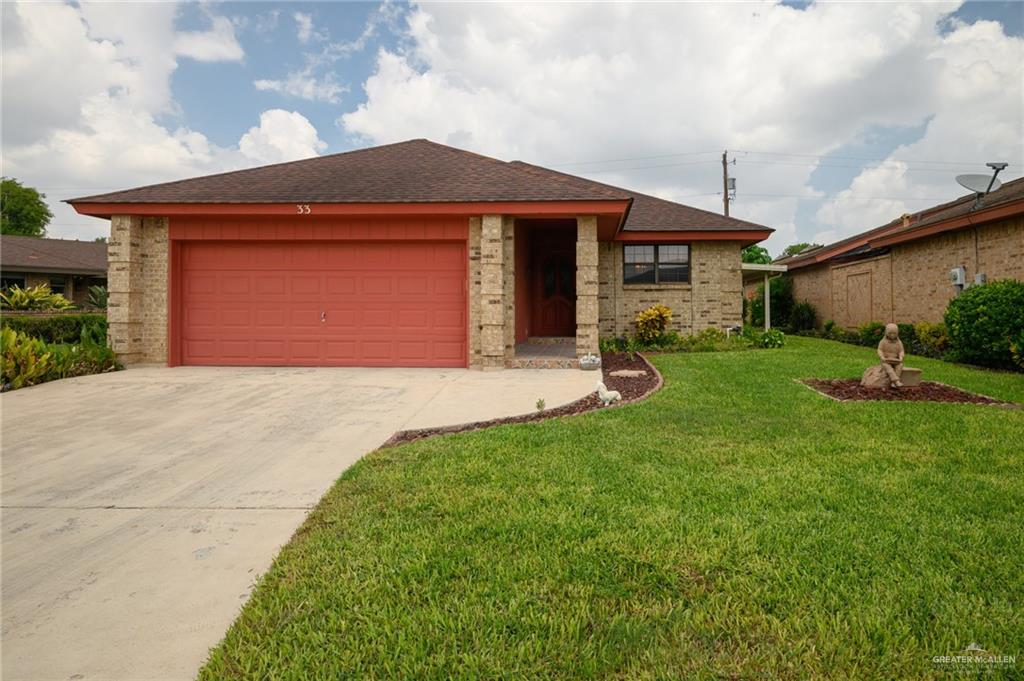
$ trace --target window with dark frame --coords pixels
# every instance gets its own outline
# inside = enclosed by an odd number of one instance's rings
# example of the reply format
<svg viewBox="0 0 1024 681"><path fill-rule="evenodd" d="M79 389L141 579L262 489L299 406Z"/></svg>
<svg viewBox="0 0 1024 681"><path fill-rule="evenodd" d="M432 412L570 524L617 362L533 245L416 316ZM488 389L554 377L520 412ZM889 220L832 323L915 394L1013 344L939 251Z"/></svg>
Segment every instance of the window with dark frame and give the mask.
<svg viewBox="0 0 1024 681"><path fill-rule="evenodd" d="M5 291L14 286L24 289L26 284L26 279L22 276L5 276L0 279L0 289Z"/></svg>
<svg viewBox="0 0 1024 681"><path fill-rule="evenodd" d="M66 277L50 277L49 285L51 292L63 295L65 294L67 286L67 281Z"/></svg>
<svg viewBox="0 0 1024 681"><path fill-rule="evenodd" d="M690 283L689 244L624 244L624 267L623 278L624 284Z"/></svg>

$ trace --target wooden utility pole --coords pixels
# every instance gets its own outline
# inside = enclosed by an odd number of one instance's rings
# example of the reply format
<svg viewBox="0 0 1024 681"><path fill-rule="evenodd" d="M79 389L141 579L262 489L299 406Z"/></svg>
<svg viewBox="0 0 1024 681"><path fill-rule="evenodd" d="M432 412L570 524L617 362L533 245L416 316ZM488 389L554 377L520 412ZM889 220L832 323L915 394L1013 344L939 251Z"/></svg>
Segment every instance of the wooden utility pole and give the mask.
<svg viewBox="0 0 1024 681"><path fill-rule="evenodd" d="M723 197L724 215L728 217L730 213L729 202L728 169L727 150L724 150L722 156L723 182Z"/></svg>

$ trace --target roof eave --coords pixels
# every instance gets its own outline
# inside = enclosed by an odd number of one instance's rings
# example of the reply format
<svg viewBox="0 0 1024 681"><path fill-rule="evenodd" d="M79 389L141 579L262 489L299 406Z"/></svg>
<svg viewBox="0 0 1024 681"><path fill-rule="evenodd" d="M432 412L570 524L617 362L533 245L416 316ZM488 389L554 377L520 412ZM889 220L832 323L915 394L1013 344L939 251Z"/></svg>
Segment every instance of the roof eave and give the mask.
<svg viewBox="0 0 1024 681"><path fill-rule="evenodd" d="M340 203L272 202L262 203L240 202L136 202L106 202L70 201L71 205L80 214L106 218L116 215L150 216L229 215L274 217L297 216L307 217L354 215L366 216L379 215L427 215L436 214L469 216L487 214L529 215L535 217L569 217L586 214L607 215L622 215L630 205L628 199L582 199L576 200L488 201L444 202L358 202Z"/></svg>
<svg viewBox="0 0 1024 681"><path fill-rule="evenodd" d="M871 247L876 248L904 243L944 232L971 226L976 226L1024 214L1024 199L1002 203L990 208L954 217L929 224L921 225L893 234L888 235L869 241Z"/></svg>

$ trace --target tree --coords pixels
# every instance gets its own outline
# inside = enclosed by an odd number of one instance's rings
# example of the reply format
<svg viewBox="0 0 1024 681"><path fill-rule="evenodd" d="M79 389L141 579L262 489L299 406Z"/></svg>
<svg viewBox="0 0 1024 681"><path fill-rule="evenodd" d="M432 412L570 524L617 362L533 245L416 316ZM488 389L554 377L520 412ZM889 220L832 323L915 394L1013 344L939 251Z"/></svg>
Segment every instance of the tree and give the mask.
<svg viewBox="0 0 1024 681"><path fill-rule="evenodd" d="M16 235L42 237L46 235L46 227L53 216L45 201L45 195L33 188L24 186L14 178L0 178L0 233L7 235Z"/></svg>
<svg viewBox="0 0 1024 681"><path fill-rule="evenodd" d="M820 244L814 244L803 242L805 243L798 243L790 245L783 250L780 257L786 257L795 255L808 248L813 247L820 247Z"/></svg>
<svg viewBox="0 0 1024 681"><path fill-rule="evenodd" d="M107 243L108 241L108 237L106 236L99 236L94 239L95 242L100 243Z"/></svg>
<svg viewBox="0 0 1024 681"><path fill-rule="evenodd" d="M754 244L743 248L741 256L742 262L746 263L767 264L771 263L772 259L766 248Z"/></svg>

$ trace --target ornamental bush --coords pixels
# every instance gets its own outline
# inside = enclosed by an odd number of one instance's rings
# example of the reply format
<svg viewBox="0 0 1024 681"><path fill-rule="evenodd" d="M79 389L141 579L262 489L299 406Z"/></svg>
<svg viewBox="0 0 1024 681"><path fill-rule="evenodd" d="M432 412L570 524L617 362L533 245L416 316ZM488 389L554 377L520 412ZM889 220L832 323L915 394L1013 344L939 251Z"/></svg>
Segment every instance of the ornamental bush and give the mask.
<svg viewBox="0 0 1024 681"><path fill-rule="evenodd" d="M655 342L665 332L672 317L672 310L665 305L657 304L638 313L635 319L637 337L641 343L649 344Z"/></svg>
<svg viewBox="0 0 1024 681"><path fill-rule="evenodd" d="M877 345L882 338L885 332L885 324L875 321L865 323L858 328L859 341L861 345L872 347Z"/></svg>
<svg viewBox="0 0 1024 681"><path fill-rule="evenodd" d="M57 314L45 316L37 315L14 315L4 314L2 318L2 325L49 343L74 343L79 341L84 328L98 326L103 336L106 336L107 322L105 314L91 313L89 314Z"/></svg>
<svg viewBox="0 0 1024 681"><path fill-rule="evenodd" d="M24 289L17 285L10 287L6 292L0 292L0 308L12 310L62 310L74 307L72 303L61 294L52 292L48 284L42 284Z"/></svg>
<svg viewBox="0 0 1024 681"><path fill-rule="evenodd" d="M817 314L815 309L812 304L807 301L802 301L794 304L790 316L789 326L795 331L800 331L813 329L817 322Z"/></svg>
<svg viewBox="0 0 1024 681"><path fill-rule="evenodd" d="M935 358L941 358L946 354L948 347L948 338L945 325L941 322L934 324L926 322L919 322L913 326L915 335L912 344L912 353Z"/></svg>
<svg viewBox="0 0 1024 681"><path fill-rule="evenodd" d="M968 363L1006 369L1021 369L1015 364L1012 348L1024 332L1024 282L1008 279L969 287L949 303L945 313L945 324L948 331L950 353L953 359Z"/></svg>
<svg viewBox="0 0 1024 681"><path fill-rule="evenodd" d="M0 329L0 379L4 391L16 389L63 378L106 372L120 368L113 350L106 345L105 328L97 324L82 327L78 340L73 343L48 343L7 326Z"/></svg>

